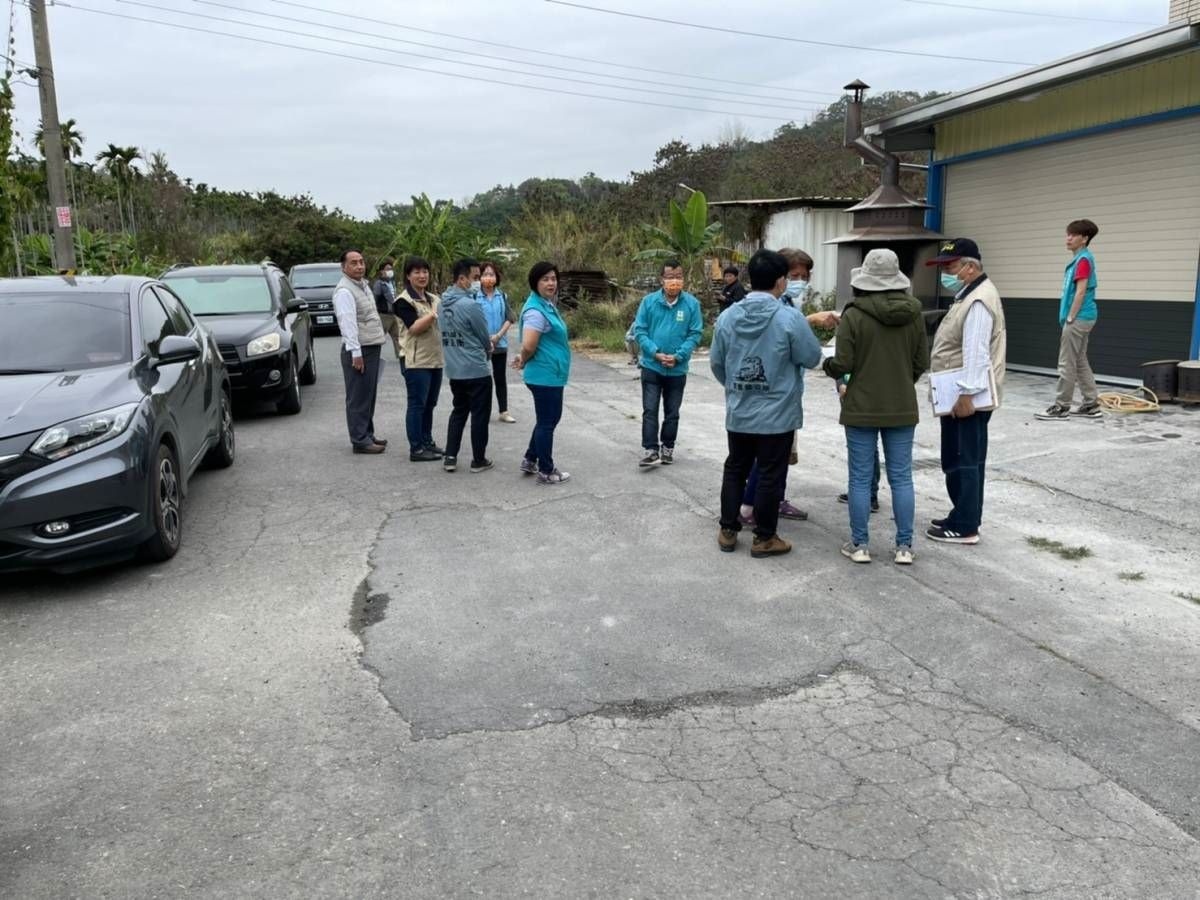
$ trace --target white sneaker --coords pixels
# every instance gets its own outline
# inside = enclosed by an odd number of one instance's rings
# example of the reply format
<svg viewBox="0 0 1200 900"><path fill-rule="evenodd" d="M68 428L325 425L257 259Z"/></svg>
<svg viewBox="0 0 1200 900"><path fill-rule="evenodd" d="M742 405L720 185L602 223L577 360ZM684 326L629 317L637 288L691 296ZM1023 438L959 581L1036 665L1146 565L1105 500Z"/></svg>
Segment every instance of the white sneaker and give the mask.
<svg viewBox="0 0 1200 900"><path fill-rule="evenodd" d="M517 420L509 413L505 411L498 414L498 421L506 423L516 423Z"/></svg>
<svg viewBox="0 0 1200 900"><path fill-rule="evenodd" d="M856 563L871 563L871 558L868 547L864 545L857 545L852 542L847 542L841 548L841 554Z"/></svg>
<svg viewBox="0 0 1200 900"><path fill-rule="evenodd" d="M911 547L905 546L897 546L895 549L894 562L898 565L912 565L914 560L914 555Z"/></svg>

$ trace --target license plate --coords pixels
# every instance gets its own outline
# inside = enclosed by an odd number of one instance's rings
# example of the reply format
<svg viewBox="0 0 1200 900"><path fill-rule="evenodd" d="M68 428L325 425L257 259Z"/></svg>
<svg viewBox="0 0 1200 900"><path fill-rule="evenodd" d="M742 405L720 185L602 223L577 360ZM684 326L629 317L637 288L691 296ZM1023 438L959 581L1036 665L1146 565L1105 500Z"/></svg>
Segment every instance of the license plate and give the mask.
<svg viewBox="0 0 1200 900"><path fill-rule="evenodd" d="M327 316L323 315L317 317L317 324L324 325L333 324L334 320L334 316Z"/></svg>

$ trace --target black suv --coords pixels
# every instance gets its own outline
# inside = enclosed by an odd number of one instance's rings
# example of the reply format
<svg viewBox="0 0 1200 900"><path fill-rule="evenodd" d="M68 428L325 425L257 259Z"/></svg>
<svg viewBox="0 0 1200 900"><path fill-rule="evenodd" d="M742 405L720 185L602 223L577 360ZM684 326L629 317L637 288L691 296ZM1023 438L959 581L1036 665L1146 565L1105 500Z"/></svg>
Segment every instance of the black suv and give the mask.
<svg viewBox="0 0 1200 900"><path fill-rule="evenodd" d="M173 268L161 277L216 338L231 380L235 399L274 402L279 413L298 414L302 406L300 386L314 384L317 376L308 304L296 295L281 269L266 261L259 265L229 265Z"/></svg>
<svg viewBox="0 0 1200 900"><path fill-rule="evenodd" d="M335 288L343 274L340 262L300 264L292 267L289 272L289 280L296 293L308 303L310 314L313 320L314 332L319 333L326 330L334 332L338 332L338 327L332 299Z"/></svg>

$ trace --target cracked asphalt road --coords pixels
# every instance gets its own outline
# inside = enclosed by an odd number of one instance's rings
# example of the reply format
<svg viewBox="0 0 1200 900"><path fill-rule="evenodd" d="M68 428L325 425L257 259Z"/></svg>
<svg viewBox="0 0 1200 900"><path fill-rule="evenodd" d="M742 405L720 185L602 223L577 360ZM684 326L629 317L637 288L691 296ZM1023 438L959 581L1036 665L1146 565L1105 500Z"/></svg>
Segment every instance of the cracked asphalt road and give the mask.
<svg viewBox="0 0 1200 900"><path fill-rule="evenodd" d="M299 417L241 419L238 464L192 482L183 552L165 567L123 567L72 577L4 576L0 593L0 895L16 897L853 896L926 897L1197 897L1200 880L1200 639L1200 607L1183 597L1200 587L1192 464L1200 437L1200 412L1044 425L1033 420L1050 382L1013 375L1007 409L994 420L985 542L975 548L921 546L911 572L884 563L890 505L871 521L877 562L858 568L842 561L844 452L831 388L810 375L801 466L791 469L789 494L811 517L782 527L797 546L789 557L763 561L716 552L714 515L723 443L720 391L700 364L689 382L676 467L637 472L639 389L625 365L578 360L555 455L575 478L560 488L537 487L515 474L532 416L524 388L512 385L519 425L491 427L497 470L479 475L409 464L402 452L403 389L394 366L386 370L378 424L396 446L382 458L352 456L345 445L335 339L320 340L320 377ZM917 470L918 515L943 512L939 471ZM1029 535L1090 546L1092 558L1074 563L1029 548ZM926 421L918 432L917 459L936 459L936 430Z"/></svg>

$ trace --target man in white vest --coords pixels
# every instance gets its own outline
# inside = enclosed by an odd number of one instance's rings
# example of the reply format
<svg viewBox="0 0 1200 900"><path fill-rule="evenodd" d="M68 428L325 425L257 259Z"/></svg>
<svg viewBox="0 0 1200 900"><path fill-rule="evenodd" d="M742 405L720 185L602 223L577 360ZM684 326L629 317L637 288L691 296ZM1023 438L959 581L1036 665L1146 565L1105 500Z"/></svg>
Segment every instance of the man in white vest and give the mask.
<svg viewBox="0 0 1200 900"><path fill-rule="evenodd" d="M931 356L930 373L963 370L957 385L960 394L950 414L941 417L941 462L953 508L947 517L933 520L926 533L929 538L943 543L978 544L983 507L985 471L988 443L988 427L993 409L978 410L973 396L994 387L993 408L1000 407L1006 362L1006 330L1002 302L996 286L983 271L980 249L972 239L958 238L941 244L938 255L926 264L939 266L942 287L953 293L955 300L935 334Z"/></svg>
<svg viewBox="0 0 1200 900"><path fill-rule="evenodd" d="M366 264L361 251L350 249L341 254L342 275L334 291L333 302L343 343L341 359L346 395L346 418L353 453L378 454L385 452L387 441L375 436L373 418L376 402L381 352L386 337L370 285L365 280Z"/></svg>

